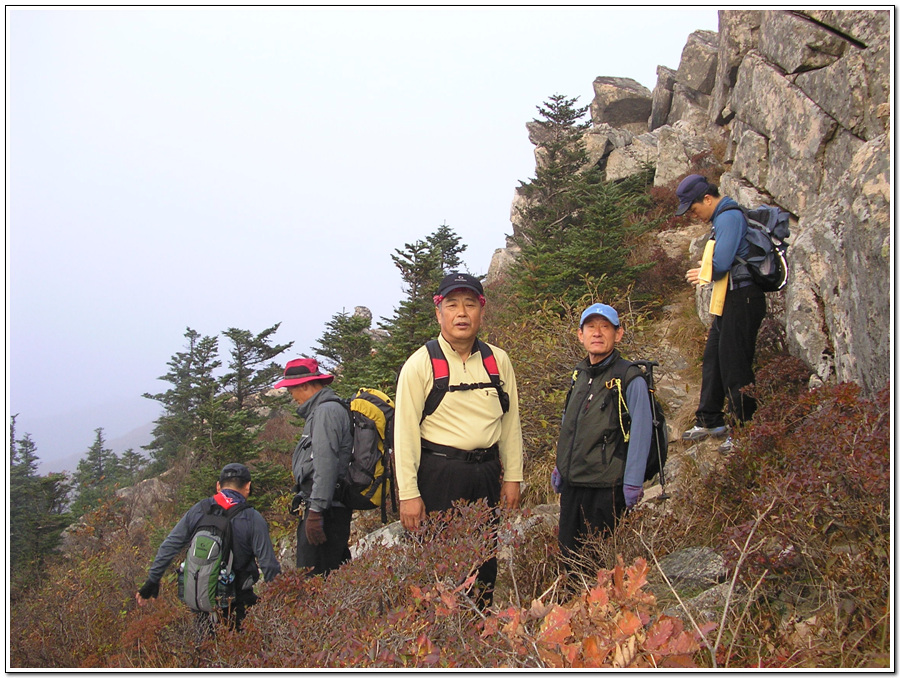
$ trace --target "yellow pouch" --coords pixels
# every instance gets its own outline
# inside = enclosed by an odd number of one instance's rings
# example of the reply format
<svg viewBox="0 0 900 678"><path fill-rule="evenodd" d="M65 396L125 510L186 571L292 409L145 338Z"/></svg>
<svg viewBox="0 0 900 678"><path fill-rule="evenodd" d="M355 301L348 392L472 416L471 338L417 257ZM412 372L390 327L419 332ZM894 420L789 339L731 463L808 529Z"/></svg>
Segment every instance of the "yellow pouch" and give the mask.
<svg viewBox="0 0 900 678"><path fill-rule="evenodd" d="M709 311L712 315L721 316L723 311L724 303L727 291L730 274L726 273L722 278L716 281L713 285L712 293L710 301Z"/></svg>
<svg viewBox="0 0 900 678"><path fill-rule="evenodd" d="M713 315L721 316L723 310L725 297L727 292L728 282L730 276L727 272L722 278L714 283L710 300L709 312ZM712 282L713 268L713 257L715 246L715 240L709 239L706 244L701 262L701 269L698 277L701 282L705 284Z"/></svg>
<svg viewBox="0 0 900 678"><path fill-rule="evenodd" d="M707 241L702 258L699 276L699 280L705 284L712 282L713 262L713 256L715 245L715 241L711 239Z"/></svg>

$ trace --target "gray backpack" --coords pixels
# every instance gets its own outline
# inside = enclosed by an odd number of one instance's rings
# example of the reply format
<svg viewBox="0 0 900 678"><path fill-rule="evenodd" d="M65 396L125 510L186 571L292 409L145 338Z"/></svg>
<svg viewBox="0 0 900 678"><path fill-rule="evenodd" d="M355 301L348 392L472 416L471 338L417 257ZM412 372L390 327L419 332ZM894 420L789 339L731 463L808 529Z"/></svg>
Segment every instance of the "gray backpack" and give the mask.
<svg viewBox="0 0 900 678"><path fill-rule="evenodd" d="M241 502L226 510L211 499L210 504L196 527L188 548L185 560L178 572L178 595L193 611L211 613L228 606L234 595L234 582L232 540L232 519L241 511L250 506L247 502Z"/></svg>

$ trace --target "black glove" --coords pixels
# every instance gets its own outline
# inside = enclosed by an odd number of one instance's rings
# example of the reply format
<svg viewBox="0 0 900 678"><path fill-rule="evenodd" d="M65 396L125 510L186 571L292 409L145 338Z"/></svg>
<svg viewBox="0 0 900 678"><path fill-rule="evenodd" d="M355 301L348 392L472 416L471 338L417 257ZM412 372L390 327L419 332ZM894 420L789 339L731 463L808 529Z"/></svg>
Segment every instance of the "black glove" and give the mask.
<svg viewBox="0 0 900 678"><path fill-rule="evenodd" d="M146 599L158 597L159 593L159 582L153 582L147 581L139 590L138 592L142 598Z"/></svg>
<svg viewBox="0 0 900 678"><path fill-rule="evenodd" d="M305 530L307 539L310 544L317 546L325 543L327 539L324 530L324 518L321 512L310 510L307 515L306 519Z"/></svg>
<svg viewBox="0 0 900 678"><path fill-rule="evenodd" d="M297 515L301 515L302 511L302 506L303 500L301 494L295 494L292 500L290 511L291 514Z"/></svg>

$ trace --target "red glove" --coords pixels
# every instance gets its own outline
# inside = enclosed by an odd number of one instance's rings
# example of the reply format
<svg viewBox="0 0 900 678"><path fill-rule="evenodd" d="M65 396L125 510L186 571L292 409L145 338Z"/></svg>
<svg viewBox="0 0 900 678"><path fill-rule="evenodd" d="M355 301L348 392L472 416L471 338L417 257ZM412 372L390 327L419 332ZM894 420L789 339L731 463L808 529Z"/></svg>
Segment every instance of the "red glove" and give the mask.
<svg viewBox="0 0 900 678"><path fill-rule="evenodd" d="M309 510L307 514L305 526L305 531L308 542L313 545L317 546L326 542L326 536L324 530L324 518L321 512Z"/></svg>

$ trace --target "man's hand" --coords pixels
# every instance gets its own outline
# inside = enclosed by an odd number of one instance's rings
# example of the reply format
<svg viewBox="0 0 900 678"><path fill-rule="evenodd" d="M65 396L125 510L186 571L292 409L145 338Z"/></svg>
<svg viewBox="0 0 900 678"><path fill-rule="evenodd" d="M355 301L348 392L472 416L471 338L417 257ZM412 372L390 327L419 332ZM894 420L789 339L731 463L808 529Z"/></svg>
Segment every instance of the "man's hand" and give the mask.
<svg viewBox="0 0 900 678"><path fill-rule="evenodd" d="M401 522L404 528L409 531L416 531L425 518L425 505L420 496L415 498L404 500L400 500L400 516Z"/></svg>
<svg viewBox="0 0 900 678"><path fill-rule="evenodd" d="M701 285L705 283L699 279L700 271L701 271L700 267L696 267L688 270L685 275L685 279L691 284L695 286Z"/></svg>
<svg viewBox="0 0 900 678"><path fill-rule="evenodd" d="M327 539L324 530L324 518L321 512L309 510L306 518L305 529L307 540L311 545L318 546L326 542Z"/></svg>
<svg viewBox="0 0 900 678"><path fill-rule="evenodd" d="M501 508L518 509L520 500L520 482L516 481L504 481L501 487L500 496L500 504Z"/></svg>
<svg viewBox="0 0 900 678"><path fill-rule="evenodd" d="M139 589L135 596L137 602L140 607L144 606L149 598L154 598L159 596L159 582L153 583L148 581Z"/></svg>

